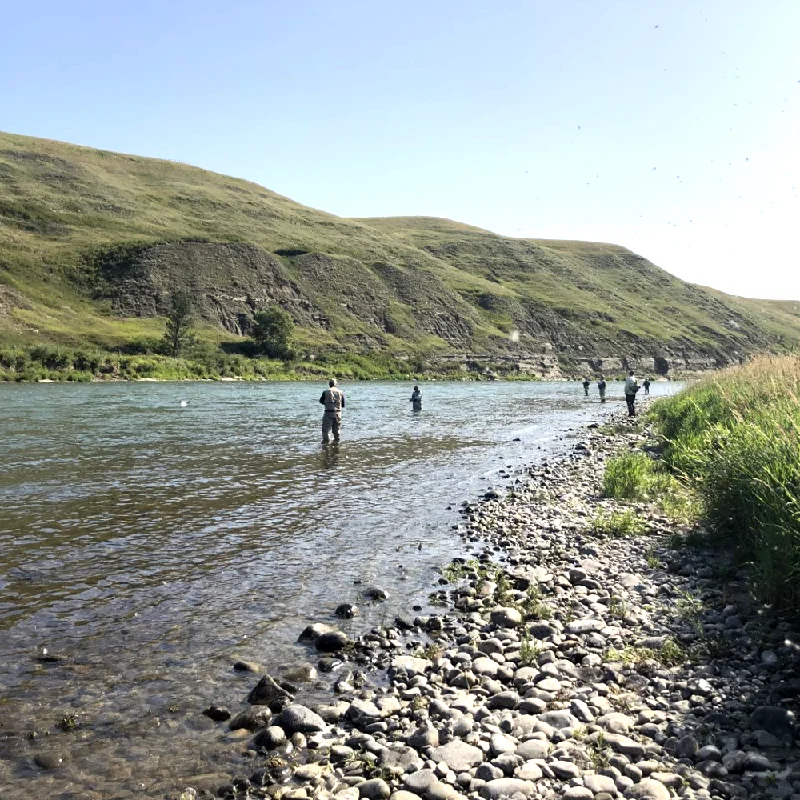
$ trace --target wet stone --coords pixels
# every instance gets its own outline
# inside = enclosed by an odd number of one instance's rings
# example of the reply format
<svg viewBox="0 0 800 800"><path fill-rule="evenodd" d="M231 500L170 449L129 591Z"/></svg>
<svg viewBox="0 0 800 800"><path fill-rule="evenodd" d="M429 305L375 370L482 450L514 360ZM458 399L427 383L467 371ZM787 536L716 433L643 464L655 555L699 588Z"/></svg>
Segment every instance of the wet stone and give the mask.
<svg viewBox="0 0 800 800"><path fill-rule="evenodd" d="M257 747L270 750L279 747L287 741L287 737L283 728L274 725L268 727L256 735L254 739L254 743Z"/></svg>
<svg viewBox="0 0 800 800"><path fill-rule="evenodd" d="M228 709L213 705L203 710L203 715L216 722L221 722L226 721L231 718L231 713Z"/></svg>
<svg viewBox="0 0 800 800"><path fill-rule="evenodd" d="M300 704L293 704L288 706L275 717L274 724L282 728L289 734L298 732L303 733L313 733L321 731L326 728L326 724L322 718L310 709Z"/></svg>
<svg viewBox="0 0 800 800"><path fill-rule="evenodd" d="M48 752L41 753L37 753L34 757L34 764L44 770L53 770L63 765L65 759L60 754Z"/></svg>

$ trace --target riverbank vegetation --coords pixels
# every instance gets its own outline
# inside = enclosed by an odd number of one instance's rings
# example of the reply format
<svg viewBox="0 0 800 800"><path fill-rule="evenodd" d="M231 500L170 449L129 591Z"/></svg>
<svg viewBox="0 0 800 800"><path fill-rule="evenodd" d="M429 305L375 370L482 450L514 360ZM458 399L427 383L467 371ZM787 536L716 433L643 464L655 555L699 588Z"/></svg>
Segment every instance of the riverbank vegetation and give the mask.
<svg viewBox="0 0 800 800"><path fill-rule="evenodd" d="M665 469L691 489L699 500L702 516L712 536L733 547L741 561L751 563L755 592L762 599L800 612L800 357L762 357L746 365L707 377L679 394L656 402L649 413L663 442L660 464L653 469Z"/></svg>
<svg viewBox="0 0 800 800"><path fill-rule="evenodd" d="M252 380L315 380L334 376L346 380L395 380L458 379L465 376L458 363L429 365L420 359L402 359L386 354L359 355L332 352L313 355L297 355L287 360L239 352L226 352L215 345L205 342L195 342L178 357L165 354L162 339L148 338L136 340L114 351L49 345L0 348L0 381L30 382L41 381L68 382L86 382L94 380L218 380L229 379ZM473 373L466 376L474 379L485 376Z"/></svg>

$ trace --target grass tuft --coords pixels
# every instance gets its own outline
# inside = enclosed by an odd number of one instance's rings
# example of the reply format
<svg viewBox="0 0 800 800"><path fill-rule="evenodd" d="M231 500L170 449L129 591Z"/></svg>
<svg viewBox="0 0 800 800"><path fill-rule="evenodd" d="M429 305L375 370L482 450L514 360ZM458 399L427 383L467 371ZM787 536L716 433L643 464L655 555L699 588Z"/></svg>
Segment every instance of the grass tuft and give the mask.
<svg viewBox="0 0 800 800"><path fill-rule="evenodd" d="M618 511L610 512L600 512L594 519L592 523L593 530L596 535L617 538L624 538L636 536L641 534L646 530L645 522L631 508Z"/></svg>

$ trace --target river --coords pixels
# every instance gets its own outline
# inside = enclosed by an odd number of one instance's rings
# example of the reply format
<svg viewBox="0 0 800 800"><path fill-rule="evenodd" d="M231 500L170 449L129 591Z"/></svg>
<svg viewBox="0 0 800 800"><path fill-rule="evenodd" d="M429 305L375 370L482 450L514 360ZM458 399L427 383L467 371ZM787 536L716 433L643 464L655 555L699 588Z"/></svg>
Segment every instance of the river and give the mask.
<svg viewBox="0 0 800 800"><path fill-rule="evenodd" d="M561 438L608 410L622 408L620 384L610 384L608 405L599 405L595 388L588 400L577 383L423 383L424 411L414 414L408 401L411 387L394 383L348 383L342 445L323 449L319 442L320 386L298 383L136 383L0 385L0 722L0 784L3 800L37 797L86 798L162 797L205 773L248 773L243 741L198 713L213 702L237 710L256 678L231 671L235 659L250 659L272 670L314 657L295 640L307 621L333 621L333 610L340 602L358 602L364 613L344 626L358 632L425 603L441 566L466 549L455 528L459 504L522 473L526 465L569 444ZM371 584L389 592L388 601L372 605L360 603L359 592ZM67 657L58 664L41 663L44 650ZM653 394L675 391L676 384L656 383Z"/></svg>

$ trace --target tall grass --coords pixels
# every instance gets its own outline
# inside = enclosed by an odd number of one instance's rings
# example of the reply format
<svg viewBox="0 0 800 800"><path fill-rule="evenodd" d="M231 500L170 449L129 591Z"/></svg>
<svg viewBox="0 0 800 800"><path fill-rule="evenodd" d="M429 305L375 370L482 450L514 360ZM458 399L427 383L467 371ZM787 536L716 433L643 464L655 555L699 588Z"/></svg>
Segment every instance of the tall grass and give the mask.
<svg viewBox="0 0 800 800"><path fill-rule="evenodd" d="M655 403L651 412L665 441L664 462L693 482L702 500L704 514L714 533L729 540L743 558L752 561L755 587L761 598L800 611L800 357L765 357L706 379L675 396Z"/></svg>

